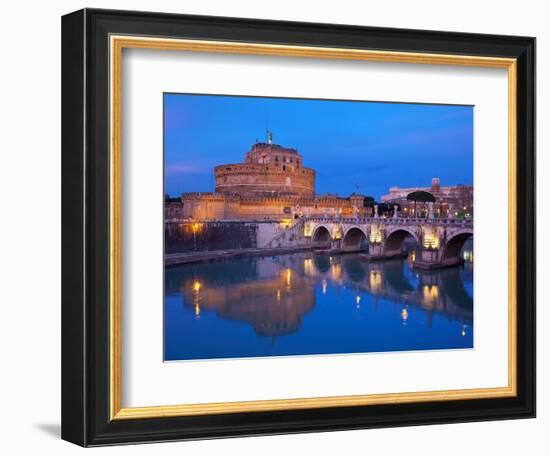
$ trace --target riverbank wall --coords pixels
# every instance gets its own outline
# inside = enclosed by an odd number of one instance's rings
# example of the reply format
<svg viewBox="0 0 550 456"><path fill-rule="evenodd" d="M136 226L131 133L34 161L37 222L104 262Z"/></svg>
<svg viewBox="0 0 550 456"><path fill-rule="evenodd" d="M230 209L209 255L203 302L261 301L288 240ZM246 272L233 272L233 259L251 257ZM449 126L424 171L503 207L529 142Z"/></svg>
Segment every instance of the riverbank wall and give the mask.
<svg viewBox="0 0 550 456"><path fill-rule="evenodd" d="M311 246L302 246L298 247L258 248L226 250L209 251L207 252L185 253L174 253L165 255L165 267L173 267L185 264L203 262L217 261L231 259L246 257L264 257L311 251L316 249Z"/></svg>
<svg viewBox="0 0 550 456"><path fill-rule="evenodd" d="M165 255L191 253L201 253L217 251L253 249L286 248L297 248L305 246L307 242L299 221L284 220L280 221L214 221L200 222L165 221Z"/></svg>

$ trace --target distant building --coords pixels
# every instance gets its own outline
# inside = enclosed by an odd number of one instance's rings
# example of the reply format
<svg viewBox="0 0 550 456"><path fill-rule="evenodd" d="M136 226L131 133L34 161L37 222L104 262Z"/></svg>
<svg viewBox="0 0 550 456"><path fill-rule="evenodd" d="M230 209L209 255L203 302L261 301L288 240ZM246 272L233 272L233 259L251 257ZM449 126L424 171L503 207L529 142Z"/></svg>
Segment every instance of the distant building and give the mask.
<svg viewBox="0 0 550 456"><path fill-rule="evenodd" d="M443 217L473 217L473 186L460 185L448 186L440 186L440 178L432 178L431 187L412 187L408 188L394 187L390 187L389 193L381 197L381 202L383 203L399 205L401 213L406 213L414 216L415 205L413 201L408 201L407 196L411 193L417 191L423 191L431 193L435 198L434 211L436 216ZM422 204L416 204L417 216L425 215L427 208Z"/></svg>
<svg viewBox="0 0 550 456"><path fill-rule="evenodd" d="M364 206L364 196L353 194L347 197L341 197L337 195L315 195L315 171L304 166L302 157L296 149L288 148L272 143L272 137L270 132L266 143L255 143L245 155L244 163L218 165L214 168L215 182L215 191L207 193L202 192L182 193L180 205L170 201L165 207L165 219L180 218L190 220L277 220L307 216L339 216L346 217L371 215L372 209Z"/></svg>

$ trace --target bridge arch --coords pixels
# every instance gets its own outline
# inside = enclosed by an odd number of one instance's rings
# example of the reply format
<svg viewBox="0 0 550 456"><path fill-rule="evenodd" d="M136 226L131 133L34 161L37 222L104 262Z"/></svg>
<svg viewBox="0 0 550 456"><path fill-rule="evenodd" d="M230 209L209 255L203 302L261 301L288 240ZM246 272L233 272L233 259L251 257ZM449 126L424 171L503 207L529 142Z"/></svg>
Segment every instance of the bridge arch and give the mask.
<svg viewBox="0 0 550 456"><path fill-rule="evenodd" d="M419 246L421 246L421 243L417 235L414 231L409 229L405 227L399 227L392 230L386 235L384 245L384 249L386 253L398 253L402 251L403 243L406 237L412 236Z"/></svg>
<svg viewBox="0 0 550 456"><path fill-rule="evenodd" d="M361 250L367 245L367 241L368 237L364 230L357 226L353 226L348 228L344 235L342 239L342 245L343 249L348 250Z"/></svg>
<svg viewBox="0 0 550 456"><path fill-rule="evenodd" d="M324 225L318 225L314 230L312 236L312 243L319 245L325 245L329 244L332 240L331 234L329 229Z"/></svg>
<svg viewBox="0 0 550 456"><path fill-rule="evenodd" d="M447 240L444 247L443 256L443 262L454 261L460 260L459 256L462 249L466 241L473 237L473 230L467 229L452 234Z"/></svg>

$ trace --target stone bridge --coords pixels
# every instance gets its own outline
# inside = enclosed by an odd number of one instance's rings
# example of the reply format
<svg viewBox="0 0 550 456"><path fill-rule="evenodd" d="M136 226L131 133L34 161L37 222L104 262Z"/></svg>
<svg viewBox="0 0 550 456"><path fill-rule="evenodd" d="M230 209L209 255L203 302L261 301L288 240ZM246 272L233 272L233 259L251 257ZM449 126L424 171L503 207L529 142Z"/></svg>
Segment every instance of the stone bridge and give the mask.
<svg viewBox="0 0 550 456"><path fill-rule="evenodd" d="M403 244L406 237L411 236L417 243L421 250L421 256L415 260L414 267L425 269L430 269L458 265L461 261L459 255L464 243L473 236L473 219L402 218L398 217L388 218L377 217L363 218L308 218L304 224L304 235L309 245L317 246L321 249L330 249L336 251L347 252L366 251L370 259L381 259L405 256Z"/></svg>

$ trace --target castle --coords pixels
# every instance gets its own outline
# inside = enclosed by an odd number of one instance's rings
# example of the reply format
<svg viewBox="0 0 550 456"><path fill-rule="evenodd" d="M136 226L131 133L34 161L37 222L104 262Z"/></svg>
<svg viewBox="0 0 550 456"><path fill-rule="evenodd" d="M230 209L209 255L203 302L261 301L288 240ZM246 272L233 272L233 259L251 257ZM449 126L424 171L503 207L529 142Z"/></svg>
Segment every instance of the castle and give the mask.
<svg viewBox="0 0 550 456"><path fill-rule="evenodd" d="M283 147L272 142L272 134L268 132L267 142L256 142L245 155L243 163L218 165L214 168L215 182L215 191L207 193L203 192L182 193L180 200L169 200L165 206L165 219L180 219L201 221L212 220L280 220L298 218L302 216L370 216L372 209L364 206L364 196L353 194L348 197L342 197L335 195L315 195L315 171L304 166L302 157L296 149Z"/></svg>

